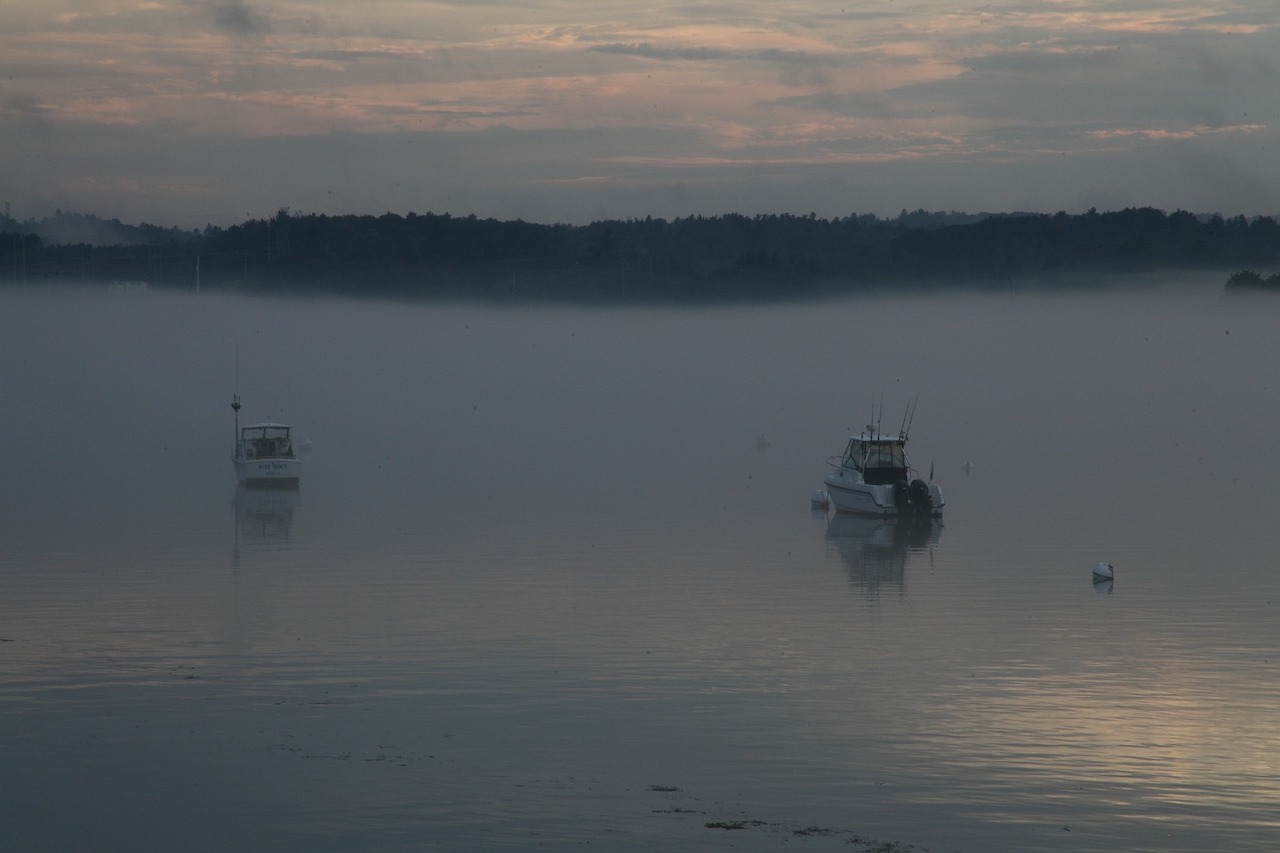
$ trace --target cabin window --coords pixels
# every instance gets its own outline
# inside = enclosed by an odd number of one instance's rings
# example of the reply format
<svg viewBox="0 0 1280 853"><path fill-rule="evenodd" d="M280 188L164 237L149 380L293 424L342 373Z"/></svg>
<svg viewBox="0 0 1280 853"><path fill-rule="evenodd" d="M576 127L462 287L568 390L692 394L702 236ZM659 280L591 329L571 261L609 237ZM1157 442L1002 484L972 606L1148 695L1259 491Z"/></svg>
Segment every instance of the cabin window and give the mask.
<svg viewBox="0 0 1280 853"><path fill-rule="evenodd" d="M861 470L863 457L865 450L861 442L855 440L851 440L846 450L843 466L849 468L856 470Z"/></svg>
<svg viewBox="0 0 1280 853"><path fill-rule="evenodd" d="M866 460L866 468L902 468L906 466L904 450L900 444L878 444L871 447Z"/></svg>

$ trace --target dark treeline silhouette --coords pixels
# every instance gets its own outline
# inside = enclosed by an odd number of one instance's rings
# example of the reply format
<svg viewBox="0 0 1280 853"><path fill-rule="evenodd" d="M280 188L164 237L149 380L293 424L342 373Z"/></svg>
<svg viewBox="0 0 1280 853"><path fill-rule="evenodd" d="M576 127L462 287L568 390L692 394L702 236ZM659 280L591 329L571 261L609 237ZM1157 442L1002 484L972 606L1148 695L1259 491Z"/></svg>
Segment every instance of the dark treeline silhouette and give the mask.
<svg viewBox="0 0 1280 853"><path fill-rule="evenodd" d="M1280 273L1274 273L1265 278L1258 272L1246 269L1233 274L1228 279L1225 286L1229 290L1262 290L1280 292Z"/></svg>
<svg viewBox="0 0 1280 853"><path fill-rule="evenodd" d="M869 287L988 286L1082 272L1084 277L1185 268L1222 269L1280 264L1280 225L1272 218L1204 216L1139 207L1113 212L978 215L905 211L893 220L863 214L835 219L779 214L598 221L585 226L551 225L435 214L298 215L282 208L272 217L195 231L104 223L117 242L57 242L56 230L0 220L0 282L147 281L151 286L224 288L260 292L333 292L376 295L716 300L738 298L783 298ZM90 221L70 233L94 233Z"/></svg>
<svg viewBox="0 0 1280 853"><path fill-rule="evenodd" d="M52 216L19 222L11 218L8 214L0 215L0 233L20 233L38 237L44 245L70 245L81 244L101 246L119 245L136 246L188 239L198 236L198 232L185 231L175 227L164 227L145 223L138 225L125 224L116 219L105 220L92 215L59 210Z"/></svg>

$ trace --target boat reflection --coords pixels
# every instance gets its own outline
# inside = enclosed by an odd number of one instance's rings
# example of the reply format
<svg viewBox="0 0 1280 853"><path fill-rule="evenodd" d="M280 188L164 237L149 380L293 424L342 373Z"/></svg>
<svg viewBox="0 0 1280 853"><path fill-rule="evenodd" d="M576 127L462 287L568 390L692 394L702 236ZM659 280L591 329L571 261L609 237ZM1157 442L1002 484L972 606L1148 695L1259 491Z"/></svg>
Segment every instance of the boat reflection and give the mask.
<svg viewBox="0 0 1280 853"><path fill-rule="evenodd" d="M870 518L834 512L828 520L826 535L829 553L840 557L852 583L868 595L876 595L885 587L905 592L905 569L911 553L926 552L939 542L943 525L939 522L928 520Z"/></svg>
<svg viewBox="0 0 1280 853"><path fill-rule="evenodd" d="M296 488L254 488L241 485L237 487L234 502L236 521L235 525L237 550L241 544L261 546L288 542L295 512L300 506L300 491Z"/></svg>

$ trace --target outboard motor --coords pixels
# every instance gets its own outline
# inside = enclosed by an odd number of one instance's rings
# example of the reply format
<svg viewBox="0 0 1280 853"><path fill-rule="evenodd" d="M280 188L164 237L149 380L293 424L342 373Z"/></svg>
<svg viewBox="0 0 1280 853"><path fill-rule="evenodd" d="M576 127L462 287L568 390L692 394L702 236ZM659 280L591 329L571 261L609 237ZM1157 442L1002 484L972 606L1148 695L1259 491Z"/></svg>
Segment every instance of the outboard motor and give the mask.
<svg viewBox="0 0 1280 853"><path fill-rule="evenodd" d="M894 504L900 515L909 515L912 510L912 499L911 488L906 480L899 480L894 482L893 487L893 496Z"/></svg>
<svg viewBox="0 0 1280 853"><path fill-rule="evenodd" d="M932 517L933 503L928 484L921 479L916 479L911 482L909 489L912 508L917 518L926 519Z"/></svg>

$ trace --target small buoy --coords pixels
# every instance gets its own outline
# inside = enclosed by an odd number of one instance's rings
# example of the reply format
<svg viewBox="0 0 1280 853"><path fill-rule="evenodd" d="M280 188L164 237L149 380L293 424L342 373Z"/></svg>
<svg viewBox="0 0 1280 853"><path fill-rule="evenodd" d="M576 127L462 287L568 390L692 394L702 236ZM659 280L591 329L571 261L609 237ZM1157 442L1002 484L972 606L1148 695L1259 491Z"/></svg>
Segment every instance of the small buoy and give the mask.
<svg viewBox="0 0 1280 853"><path fill-rule="evenodd" d="M1095 580L1112 580L1114 576L1114 570L1112 564L1104 562L1099 562L1093 567L1092 574Z"/></svg>
<svg viewBox="0 0 1280 853"><path fill-rule="evenodd" d="M815 490L811 496L811 506L816 509L827 509L829 506L829 500L827 494L822 490Z"/></svg>

